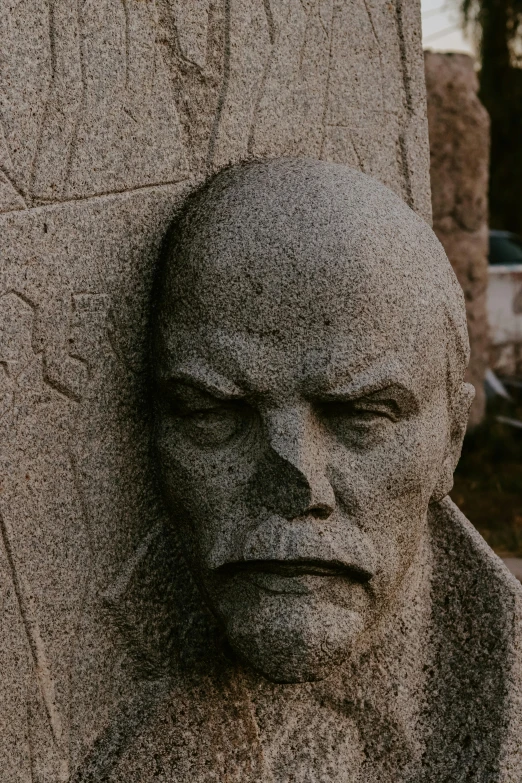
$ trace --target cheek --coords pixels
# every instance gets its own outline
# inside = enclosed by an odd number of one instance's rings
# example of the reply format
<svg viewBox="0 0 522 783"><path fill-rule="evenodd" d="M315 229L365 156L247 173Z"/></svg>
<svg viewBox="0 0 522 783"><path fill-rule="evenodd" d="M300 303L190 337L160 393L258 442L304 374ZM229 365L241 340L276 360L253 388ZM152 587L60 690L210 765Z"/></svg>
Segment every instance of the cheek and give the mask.
<svg viewBox="0 0 522 783"><path fill-rule="evenodd" d="M381 575L375 583L376 593L386 597L402 577L414 558L427 523L426 512L445 455L446 431L445 421L433 410L421 418L403 422L390 433L389 437L370 448L340 453L338 449L331 453L336 462L332 472L332 483L342 509L367 534L379 554L381 565Z"/></svg>
<svg viewBox="0 0 522 783"><path fill-rule="evenodd" d="M377 443L367 448L361 447L354 451L338 447L332 454L332 482L335 491L347 511L357 508L366 519L377 519L382 525L385 519L395 518L397 524L406 523L414 517L425 512L439 475L444 458L447 439L447 414L444 407L433 405L431 409L412 419L398 423Z"/></svg>

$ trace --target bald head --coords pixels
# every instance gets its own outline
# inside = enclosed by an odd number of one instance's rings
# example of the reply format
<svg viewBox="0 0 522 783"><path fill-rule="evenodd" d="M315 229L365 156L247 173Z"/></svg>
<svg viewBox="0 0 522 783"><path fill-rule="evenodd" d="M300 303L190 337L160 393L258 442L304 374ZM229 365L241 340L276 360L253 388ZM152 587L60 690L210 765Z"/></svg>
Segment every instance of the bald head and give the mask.
<svg viewBox="0 0 522 783"><path fill-rule="evenodd" d="M157 446L166 498L180 528L188 562L236 652L269 678L287 682L322 677L348 654L389 608L427 534L427 508L448 493L462 440L471 393L462 381L468 353L463 298L443 251L430 228L383 185L344 166L304 160L279 160L233 167L217 175L189 198L176 221L162 271L155 343Z"/></svg>
<svg viewBox="0 0 522 783"><path fill-rule="evenodd" d="M204 324L288 345L288 350L314 350L314 344L342 342L344 352L352 351L354 364L362 351L374 353L397 352L409 345L412 355L442 361L451 391L459 388L468 359L468 342L463 295L445 254L432 229L387 188L366 175L342 165L302 159L285 159L237 165L220 172L189 197L174 224L162 274L158 345L166 349L174 315L176 323L197 328Z"/></svg>

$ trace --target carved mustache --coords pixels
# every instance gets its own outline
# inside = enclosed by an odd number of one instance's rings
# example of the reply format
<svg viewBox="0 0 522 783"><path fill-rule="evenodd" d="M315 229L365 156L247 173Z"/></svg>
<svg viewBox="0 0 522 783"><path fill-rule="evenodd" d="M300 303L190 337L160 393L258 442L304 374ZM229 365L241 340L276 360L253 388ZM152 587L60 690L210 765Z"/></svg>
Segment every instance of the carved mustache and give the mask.
<svg viewBox="0 0 522 783"><path fill-rule="evenodd" d="M213 550L209 558L210 568L229 574L247 570L270 572L288 576L303 574L332 575L347 575L360 581L368 581L378 572L378 555L371 541L360 529L348 522L337 522L314 520L289 521L274 514L247 535L243 543L220 551Z"/></svg>

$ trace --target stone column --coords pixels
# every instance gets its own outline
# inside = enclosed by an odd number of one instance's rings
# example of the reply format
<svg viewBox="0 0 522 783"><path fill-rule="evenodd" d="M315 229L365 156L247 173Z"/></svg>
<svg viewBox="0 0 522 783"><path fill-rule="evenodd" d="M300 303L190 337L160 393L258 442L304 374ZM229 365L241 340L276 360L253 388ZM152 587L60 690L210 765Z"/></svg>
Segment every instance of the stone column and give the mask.
<svg viewBox="0 0 522 783"><path fill-rule="evenodd" d="M430 168L433 214L433 227L445 249L465 294L471 350L471 359L466 378L476 387L476 397L472 407L469 424L473 427L480 423L485 411L484 375L488 365L488 331L486 307L486 297L488 278L488 218L489 116L477 97L478 83L473 59L466 55L425 52L425 60L431 164Z"/></svg>
<svg viewBox="0 0 522 783"><path fill-rule="evenodd" d="M183 194L215 169L245 158L293 155L344 162L376 176L429 221L430 217L429 165L419 2L400 0L178 0L33 0L1 4L0 13L0 239L0 346L0 604L2 635L0 650L0 750L2 783L69 782L121 704L127 704L131 726L137 679L105 609L112 596L125 592L133 559L162 523L149 459L146 320L155 260L166 228ZM138 609L130 601L122 626ZM161 679L151 664L150 680Z"/></svg>

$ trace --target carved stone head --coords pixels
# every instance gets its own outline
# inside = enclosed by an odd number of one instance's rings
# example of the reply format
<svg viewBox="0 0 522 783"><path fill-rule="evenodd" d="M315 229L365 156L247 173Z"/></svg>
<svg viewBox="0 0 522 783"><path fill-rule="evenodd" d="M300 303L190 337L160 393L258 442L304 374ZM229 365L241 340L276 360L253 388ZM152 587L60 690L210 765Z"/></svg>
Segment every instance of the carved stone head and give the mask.
<svg viewBox="0 0 522 783"><path fill-rule="evenodd" d="M285 159L231 167L211 179L187 200L175 223L161 273L154 332L157 455L172 524L178 527L188 564L208 604L238 656L272 680L291 682L322 678L373 634L400 594L427 531L427 506L449 493L474 390L462 381L469 354L463 298L442 248L429 226L383 185L345 166L307 160Z"/></svg>

